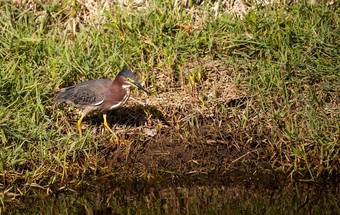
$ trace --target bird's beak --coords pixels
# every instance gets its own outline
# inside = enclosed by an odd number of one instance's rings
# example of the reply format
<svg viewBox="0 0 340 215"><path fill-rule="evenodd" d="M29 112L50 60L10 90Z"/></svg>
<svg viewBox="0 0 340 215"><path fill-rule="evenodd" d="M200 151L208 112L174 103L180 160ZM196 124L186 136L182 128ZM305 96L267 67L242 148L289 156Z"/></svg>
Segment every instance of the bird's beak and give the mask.
<svg viewBox="0 0 340 215"><path fill-rule="evenodd" d="M132 82L131 83L139 88L145 92L149 95L151 94L136 80Z"/></svg>

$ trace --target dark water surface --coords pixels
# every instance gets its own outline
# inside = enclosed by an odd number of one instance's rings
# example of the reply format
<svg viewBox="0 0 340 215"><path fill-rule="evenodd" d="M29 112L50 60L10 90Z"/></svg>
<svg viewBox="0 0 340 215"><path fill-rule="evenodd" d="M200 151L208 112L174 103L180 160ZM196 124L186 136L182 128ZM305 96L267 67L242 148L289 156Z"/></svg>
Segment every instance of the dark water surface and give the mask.
<svg viewBox="0 0 340 215"><path fill-rule="evenodd" d="M340 204L339 185L319 183L294 182L280 181L273 177L260 177L214 178L206 176L192 176L182 179L161 180L150 182L140 180L125 182L119 182L112 180L99 180L91 179L76 188L64 188L49 195L43 194L32 197L27 197L18 205L7 212L11 214L132 214L340 214Z"/></svg>

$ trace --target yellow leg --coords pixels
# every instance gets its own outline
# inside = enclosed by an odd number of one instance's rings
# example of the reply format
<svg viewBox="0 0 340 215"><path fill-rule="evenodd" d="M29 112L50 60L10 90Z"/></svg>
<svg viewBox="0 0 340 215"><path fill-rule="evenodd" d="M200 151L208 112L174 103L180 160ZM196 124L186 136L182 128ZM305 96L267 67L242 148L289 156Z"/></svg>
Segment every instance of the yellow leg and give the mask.
<svg viewBox="0 0 340 215"><path fill-rule="evenodd" d="M109 126L107 122L107 115L105 112L103 115L104 121L104 125L110 132L110 133L114 135L115 137L114 141L117 142L118 142L118 138Z"/></svg>
<svg viewBox="0 0 340 215"><path fill-rule="evenodd" d="M82 133L81 126L82 120L84 117L85 116L81 116L81 117L78 121L78 128L80 137L82 137Z"/></svg>
<svg viewBox="0 0 340 215"><path fill-rule="evenodd" d="M104 125L112 134L113 132L111 128L110 128L107 122L107 114L105 113L103 115L104 121Z"/></svg>

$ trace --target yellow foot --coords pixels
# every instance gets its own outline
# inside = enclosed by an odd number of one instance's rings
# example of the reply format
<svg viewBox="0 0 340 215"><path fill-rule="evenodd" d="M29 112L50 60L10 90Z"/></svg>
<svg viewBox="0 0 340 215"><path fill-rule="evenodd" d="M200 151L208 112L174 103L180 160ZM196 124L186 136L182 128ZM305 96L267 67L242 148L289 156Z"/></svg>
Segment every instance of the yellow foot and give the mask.
<svg viewBox="0 0 340 215"><path fill-rule="evenodd" d="M110 141L114 143L119 143L119 139L118 138L114 133L113 135L115 136L111 137Z"/></svg>
<svg viewBox="0 0 340 215"><path fill-rule="evenodd" d="M133 143L128 140L124 140L123 142L122 140L122 144L127 145L125 146L129 146Z"/></svg>

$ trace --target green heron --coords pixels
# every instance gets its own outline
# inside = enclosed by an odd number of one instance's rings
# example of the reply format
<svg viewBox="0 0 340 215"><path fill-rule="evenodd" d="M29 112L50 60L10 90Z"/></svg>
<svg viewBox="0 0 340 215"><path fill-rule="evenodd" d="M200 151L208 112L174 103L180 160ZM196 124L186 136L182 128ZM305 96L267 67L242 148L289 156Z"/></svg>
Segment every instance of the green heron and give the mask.
<svg viewBox="0 0 340 215"><path fill-rule="evenodd" d="M90 80L79 84L64 88L57 92L57 96L54 103L65 103L70 104L78 108L83 109L81 117L78 121L78 128L80 137L82 136L81 125L83 118L89 113L93 111L98 111L103 112L104 126L112 133L113 133L107 123L107 111L117 108L125 103L128 99L130 95L130 87L134 85L141 89L149 94L149 92L137 81L137 77L130 69L124 69L119 72L114 81L108 79L104 79Z"/></svg>

